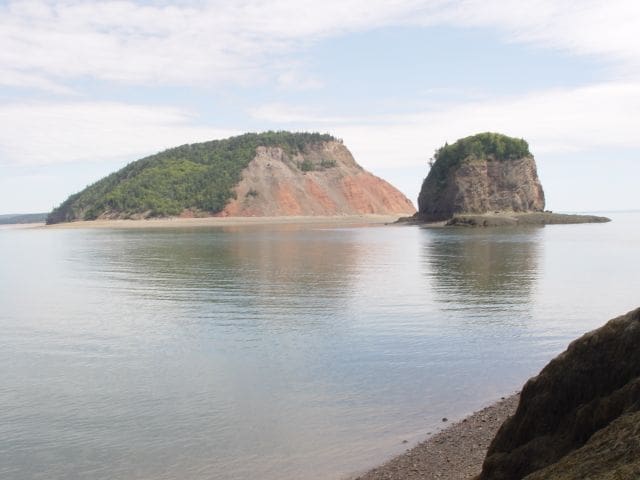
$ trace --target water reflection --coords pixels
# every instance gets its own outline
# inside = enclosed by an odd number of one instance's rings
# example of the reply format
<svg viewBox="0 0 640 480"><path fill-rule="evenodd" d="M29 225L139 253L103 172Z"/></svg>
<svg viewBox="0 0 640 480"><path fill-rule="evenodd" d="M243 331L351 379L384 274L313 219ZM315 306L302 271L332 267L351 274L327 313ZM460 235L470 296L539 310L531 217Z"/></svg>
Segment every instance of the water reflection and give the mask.
<svg viewBox="0 0 640 480"><path fill-rule="evenodd" d="M426 274L432 281L432 290L436 301L443 304L443 310L452 309L456 310L482 307L491 311L502 310L526 309L539 274L538 270L542 229L530 229L515 231L511 229L495 229L490 231L482 230L431 230L431 241L425 244L422 251L422 260Z"/></svg>
<svg viewBox="0 0 640 480"><path fill-rule="evenodd" d="M188 322L211 321L232 323L236 326L261 324L269 328L308 328L329 322L344 309L353 289L353 280L357 273L362 250L353 239L357 232L303 228L268 229L246 228L233 228L187 231L121 231L95 232L90 248L76 250L74 257L75 268L86 275L88 281L94 280L97 272L100 276L98 282L104 285L105 275L109 281L109 288L123 294L155 302L164 302L167 308L189 309L188 315L180 312L175 321Z"/></svg>

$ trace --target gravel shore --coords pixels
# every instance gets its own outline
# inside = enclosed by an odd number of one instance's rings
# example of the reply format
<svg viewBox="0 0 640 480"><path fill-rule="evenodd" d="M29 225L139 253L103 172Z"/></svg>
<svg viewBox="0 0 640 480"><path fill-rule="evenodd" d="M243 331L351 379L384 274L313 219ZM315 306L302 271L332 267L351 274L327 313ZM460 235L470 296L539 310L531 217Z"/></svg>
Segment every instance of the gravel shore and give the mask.
<svg viewBox="0 0 640 480"><path fill-rule="evenodd" d="M487 407L454 424L385 464L355 478L354 480L428 480L432 479L445 480L461 480L472 479L479 474L489 445L499 428L507 417L514 414L519 400L519 394L514 394Z"/></svg>

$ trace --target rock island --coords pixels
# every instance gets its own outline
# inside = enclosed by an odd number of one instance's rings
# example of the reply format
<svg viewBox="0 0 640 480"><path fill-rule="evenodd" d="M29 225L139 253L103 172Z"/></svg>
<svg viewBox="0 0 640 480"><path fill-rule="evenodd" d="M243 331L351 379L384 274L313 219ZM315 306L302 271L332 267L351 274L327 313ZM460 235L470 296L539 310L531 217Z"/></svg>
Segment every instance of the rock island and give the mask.
<svg viewBox="0 0 640 480"><path fill-rule="evenodd" d="M250 133L235 137L173 148L131 163L70 197L50 213L47 219L48 224L84 220L139 219L165 217L261 217L371 215L405 215L415 213L414 205L396 188L362 168L341 141L329 135L314 133L266 132L260 134Z"/></svg>
<svg viewBox="0 0 640 480"><path fill-rule="evenodd" d="M446 144L437 151L430 162L431 168L422 185L418 200L418 211L413 217L402 220L414 223L444 222L448 225L491 226L522 224L578 223L610 221L606 218L587 215L564 215L545 211L545 195L537 173L536 162L525 140L487 132L461 139L450 145Z"/></svg>

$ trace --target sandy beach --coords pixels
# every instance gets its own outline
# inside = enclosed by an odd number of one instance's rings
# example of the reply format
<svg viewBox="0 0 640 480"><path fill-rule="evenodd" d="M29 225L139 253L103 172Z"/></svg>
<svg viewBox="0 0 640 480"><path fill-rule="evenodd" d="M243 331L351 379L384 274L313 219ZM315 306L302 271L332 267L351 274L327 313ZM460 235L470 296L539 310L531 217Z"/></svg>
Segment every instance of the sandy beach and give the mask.
<svg viewBox="0 0 640 480"><path fill-rule="evenodd" d="M351 480L411 480L415 479L462 480L473 479L479 474L489 445L504 420L515 412L519 399L519 392L497 402L449 426L403 454L359 476L351 477Z"/></svg>
<svg viewBox="0 0 640 480"><path fill-rule="evenodd" d="M268 217L214 217L182 218L178 217L136 220L123 219L111 220L78 221L44 226L48 229L57 228L70 229L93 228L114 228L118 229L141 228L181 228L214 227L256 225L282 225L305 224L350 225L377 225L395 222L401 215L346 215L344 216L290 216Z"/></svg>

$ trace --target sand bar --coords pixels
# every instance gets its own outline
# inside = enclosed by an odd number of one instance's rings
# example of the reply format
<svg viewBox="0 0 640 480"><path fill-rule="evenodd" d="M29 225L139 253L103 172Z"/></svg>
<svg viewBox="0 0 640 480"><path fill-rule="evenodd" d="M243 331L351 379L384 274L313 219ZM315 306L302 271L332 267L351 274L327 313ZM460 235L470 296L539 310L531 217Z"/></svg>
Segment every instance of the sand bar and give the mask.
<svg viewBox="0 0 640 480"><path fill-rule="evenodd" d="M109 220L78 221L48 225L46 229L57 228L69 229L100 228L125 229L136 228L180 228L213 227L254 225L322 224L331 225L377 225L395 222L401 215L372 215L319 216L290 216L268 217L217 217L183 218L178 217L136 220L125 219Z"/></svg>

